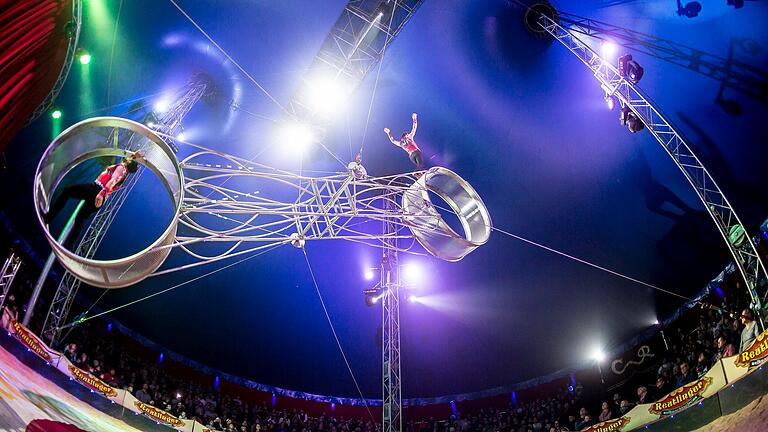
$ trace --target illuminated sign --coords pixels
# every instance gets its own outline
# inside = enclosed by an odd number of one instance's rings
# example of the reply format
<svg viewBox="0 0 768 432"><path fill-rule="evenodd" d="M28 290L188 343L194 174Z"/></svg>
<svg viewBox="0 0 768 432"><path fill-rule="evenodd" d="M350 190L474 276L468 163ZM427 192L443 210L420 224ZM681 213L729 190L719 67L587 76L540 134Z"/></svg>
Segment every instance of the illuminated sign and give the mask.
<svg viewBox="0 0 768 432"><path fill-rule="evenodd" d="M177 428L183 427L185 424L182 420L164 411L150 405L145 404L137 400L134 403L136 407L142 414L155 421Z"/></svg>
<svg viewBox="0 0 768 432"><path fill-rule="evenodd" d="M113 397L117 396L117 391L113 388L98 378L80 369L73 365L69 365L68 368L71 373L73 378L90 390L100 393L108 397Z"/></svg>
<svg viewBox="0 0 768 432"><path fill-rule="evenodd" d="M702 395L713 379L709 377L703 377L672 392L662 399L653 403L649 409L650 414L668 415L676 413L702 399Z"/></svg>
<svg viewBox="0 0 768 432"><path fill-rule="evenodd" d="M632 420L628 417L621 417L619 418L605 421L589 427L581 431L583 432L611 432L620 431Z"/></svg>
<svg viewBox="0 0 768 432"><path fill-rule="evenodd" d="M753 367L758 365L768 358L768 330L759 335L758 337L748 349L738 355L735 361L736 367Z"/></svg>

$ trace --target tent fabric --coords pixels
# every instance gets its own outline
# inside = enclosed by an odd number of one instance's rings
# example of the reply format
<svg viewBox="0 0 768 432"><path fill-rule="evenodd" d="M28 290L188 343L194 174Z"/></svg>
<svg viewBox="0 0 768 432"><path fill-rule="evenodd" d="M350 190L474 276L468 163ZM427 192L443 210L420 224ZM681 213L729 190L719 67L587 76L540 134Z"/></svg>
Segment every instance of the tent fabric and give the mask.
<svg viewBox="0 0 768 432"><path fill-rule="evenodd" d="M66 55L68 44L65 29L72 16L72 0L0 0L0 151L4 151L6 147L37 107L42 103L53 88L60 74Z"/></svg>

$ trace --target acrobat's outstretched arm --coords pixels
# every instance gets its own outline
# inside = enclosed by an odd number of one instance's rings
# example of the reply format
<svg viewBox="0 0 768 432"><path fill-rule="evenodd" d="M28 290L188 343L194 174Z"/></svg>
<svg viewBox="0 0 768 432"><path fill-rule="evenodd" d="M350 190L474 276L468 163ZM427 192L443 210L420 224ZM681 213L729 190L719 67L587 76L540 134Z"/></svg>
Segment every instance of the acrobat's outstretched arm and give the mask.
<svg viewBox="0 0 768 432"><path fill-rule="evenodd" d="M412 137L415 135L417 128L418 123L417 122L417 113L413 113L412 116L412 120L413 126L412 124L412 129L409 135Z"/></svg>
<svg viewBox="0 0 768 432"><path fill-rule="evenodd" d="M392 143L394 145L401 147L401 142L397 140L394 139L391 134L389 128L384 128L384 131L387 135L389 139Z"/></svg>

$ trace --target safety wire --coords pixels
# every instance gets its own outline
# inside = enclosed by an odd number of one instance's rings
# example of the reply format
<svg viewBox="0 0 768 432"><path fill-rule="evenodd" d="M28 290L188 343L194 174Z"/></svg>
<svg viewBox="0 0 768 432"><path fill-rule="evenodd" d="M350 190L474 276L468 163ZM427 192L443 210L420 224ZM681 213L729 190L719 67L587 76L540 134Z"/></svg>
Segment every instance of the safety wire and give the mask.
<svg viewBox="0 0 768 432"><path fill-rule="evenodd" d="M375 426L377 431L379 430L378 425L371 411L366 399L362 393L353 371L350 365L340 341L336 332L323 298L317 282L309 259L305 248L301 247L302 251L310 273L314 286L334 338L356 388L365 407Z"/></svg>
<svg viewBox="0 0 768 432"><path fill-rule="evenodd" d="M378 68L367 115L367 117L359 153L362 158L366 138L374 103L380 75L386 50L393 36L390 36L387 31L387 37L382 50L382 54L379 60ZM391 29L392 22L395 14L395 9L397 6L397 1L393 2L393 7L388 26L387 28Z"/></svg>
<svg viewBox="0 0 768 432"><path fill-rule="evenodd" d="M58 329L60 330L75 326L90 320L119 310L160 295L193 282L197 281L251 259L257 257L273 250L287 243L287 241L285 242L278 243L259 252L204 274L177 284L170 287L143 297L101 312L91 316L84 317L64 326Z"/></svg>
<svg viewBox="0 0 768 432"><path fill-rule="evenodd" d="M261 91L276 105L285 113L290 116L291 116L290 112L281 104L262 86L236 61L189 15L175 0L169 0L180 12L183 15L192 23L194 27L230 61Z"/></svg>

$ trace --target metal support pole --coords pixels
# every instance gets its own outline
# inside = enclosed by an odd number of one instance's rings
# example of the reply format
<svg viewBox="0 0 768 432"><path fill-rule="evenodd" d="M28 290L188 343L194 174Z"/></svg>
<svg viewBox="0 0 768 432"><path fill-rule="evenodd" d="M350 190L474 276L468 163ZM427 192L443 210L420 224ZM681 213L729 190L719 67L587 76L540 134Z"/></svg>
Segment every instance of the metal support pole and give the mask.
<svg viewBox="0 0 768 432"><path fill-rule="evenodd" d="M397 250L397 237L393 235L398 231L398 225L393 218L386 218L383 223L385 242L381 266L381 286L383 290L382 307L382 343L383 425L383 432L400 432L402 428L401 405L402 401L401 388L400 353L399 290L401 286L400 273ZM384 199L384 210L395 212L394 205L390 199Z"/></svg>
<svg viewBox="0 0 768 432"><path fill-rule="evenodd" d="M0 310L1 310L7 298L10 287L21 265L21 258L15 254L16 253L12 251L5 261L0 272Z"/></svg>

